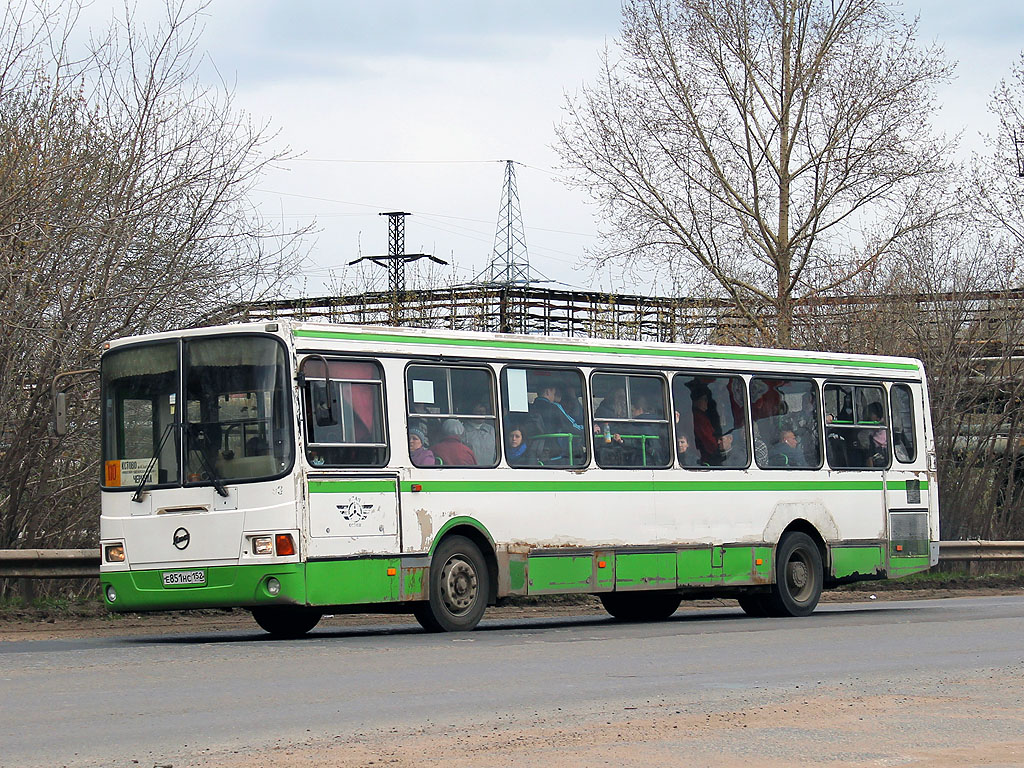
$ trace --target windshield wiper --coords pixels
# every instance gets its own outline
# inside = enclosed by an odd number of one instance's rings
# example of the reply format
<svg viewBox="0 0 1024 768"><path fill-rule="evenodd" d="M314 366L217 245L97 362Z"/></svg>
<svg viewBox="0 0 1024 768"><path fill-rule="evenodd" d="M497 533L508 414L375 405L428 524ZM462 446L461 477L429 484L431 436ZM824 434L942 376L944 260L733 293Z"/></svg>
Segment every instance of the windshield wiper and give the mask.
<svg viewBox="0 0 1024 768"><path fill-rule="evenodd" d="M208 478L215 489L220 496L227 498L229 494L219 475L216 470L214 465L210 460L205 449L206 445L209 441L208 437L203 429L194 423L189 425L189 436L195 435L196 443L200 446L197 451L199 455L200 463L207 473Z"/></svg>
<svg viewBox="0 0 1024 768"><path fill-rule="evenodd" d="M161 454L165 443L172 430L176 425L173 421L166 425L160 439L153 457L151 459L132 497L133 502L141 503L144 497L143 493L147 481L156 465L158 458Z"/></svg>

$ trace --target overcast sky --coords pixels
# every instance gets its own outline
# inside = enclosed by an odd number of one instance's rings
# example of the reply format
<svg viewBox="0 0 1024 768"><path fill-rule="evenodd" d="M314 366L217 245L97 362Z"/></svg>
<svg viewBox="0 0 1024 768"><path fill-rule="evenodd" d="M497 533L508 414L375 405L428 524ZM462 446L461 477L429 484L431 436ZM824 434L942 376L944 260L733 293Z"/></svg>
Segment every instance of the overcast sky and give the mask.
<svg viewBox="0 0 1024 768"><path fill-rule="evenodd" d="M315 217L319 231L311 245L307 282L292 291L321 296L330 271L360 256L387 253L387 220L377 213L398 209L414 213L406 222L406 251L432 253L456 264L456 278L468 281L486 267L492 252L506 158L520 162L516 173L532 268L559 284L582 288L653 293L664 287L605 268L596 274L582 256L599 245L594 211L582 193L567 189L558 178L556 153L551 148L564 97L597 72L599 50L619 34L619 0L412 0L380 2L361 0L212 0L202 43L213 65L204 67L204 77L220 76L234 85L238 106L280 131L279 143L301 156L269 175L260 186L258 203L265 216L306 224ZM920 17L920 42L937 41L957 64L957 81L938 95L944 106L939 127L950 134L963 130L966 148L981 148L979 134L992 129L986 105L990 93L1024 47L1024 4L1019 0L907 0L904 12ZM95 17L118 0L98 0L89 13Z"/></svg>

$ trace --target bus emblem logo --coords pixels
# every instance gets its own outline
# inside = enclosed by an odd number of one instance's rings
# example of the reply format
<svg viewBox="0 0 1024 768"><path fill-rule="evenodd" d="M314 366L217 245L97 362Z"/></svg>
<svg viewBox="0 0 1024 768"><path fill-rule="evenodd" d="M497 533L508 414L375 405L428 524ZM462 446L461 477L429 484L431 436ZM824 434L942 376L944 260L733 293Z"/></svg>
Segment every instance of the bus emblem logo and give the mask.
<svg viewBox="0 0 1024 768"><path fill-rule="evenodd" d="M180 550L184 550L189 546L190 540L190 533L183 527L176 530L173 535L173 546Z"/></svg>
<svg viewBox="0 0 1024 768"><path fill-rule="evenodd" d="M348 504L337 505L337 508L345 520L351 523L361 522L366 519L373 510L373 504L363 504L358 497L353 497Z"/></svg>

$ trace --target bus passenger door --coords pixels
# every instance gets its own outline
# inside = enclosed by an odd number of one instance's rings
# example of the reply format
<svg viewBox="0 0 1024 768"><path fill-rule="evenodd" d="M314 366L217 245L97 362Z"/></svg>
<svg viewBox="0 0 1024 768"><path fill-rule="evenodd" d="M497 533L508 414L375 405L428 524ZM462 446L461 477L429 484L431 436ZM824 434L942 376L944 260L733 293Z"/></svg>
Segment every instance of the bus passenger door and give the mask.
<svg viewBox="0 0 1024 768"><path fill-rule="evenodd" d="M399 515L398 477L393 474L365 475L344 477L323 475L319 476L311 473L308 477L307 486L308 556L312 558L344 556L373 553L396 553L399 549L398 519Z"/></svg>

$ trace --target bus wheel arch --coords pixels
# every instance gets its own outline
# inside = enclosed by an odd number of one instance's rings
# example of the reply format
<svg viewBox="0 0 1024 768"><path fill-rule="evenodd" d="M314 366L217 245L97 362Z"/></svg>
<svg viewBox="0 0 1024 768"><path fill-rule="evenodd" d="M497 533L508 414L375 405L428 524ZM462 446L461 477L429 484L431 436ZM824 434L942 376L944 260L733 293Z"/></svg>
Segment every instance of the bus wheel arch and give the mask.
<svg viewBox="0 0 1024 768"><path fill-rule="evenodd" d="M468 631L473 629L481 619L488 604L492 603L496 588L497 576L496 558L489 542L474 528L468 527L463 529L454 528L438 541L432 552L428 583L428 600L413 605L413 613L418 622L429 632L456 631Z"/></svg>
<svg viewBox="0 0 1024 768"><path fill-rule="evenodd" d="M487 605L494 605L497 600L497 595L499 572L495 547L489 533L469 517L450 521L449 524L442 527L431 548L432 556L449 536L461 536L473 542L481 552L486 563L489 579L487 599Z"/></svg>

